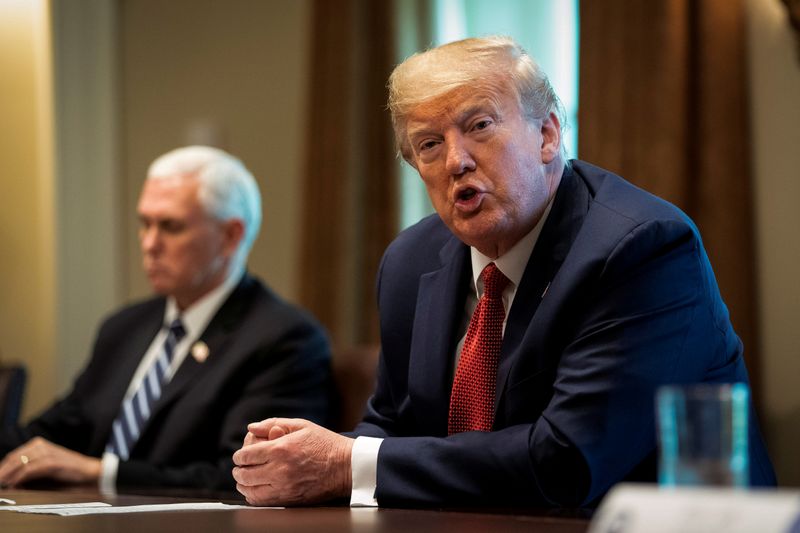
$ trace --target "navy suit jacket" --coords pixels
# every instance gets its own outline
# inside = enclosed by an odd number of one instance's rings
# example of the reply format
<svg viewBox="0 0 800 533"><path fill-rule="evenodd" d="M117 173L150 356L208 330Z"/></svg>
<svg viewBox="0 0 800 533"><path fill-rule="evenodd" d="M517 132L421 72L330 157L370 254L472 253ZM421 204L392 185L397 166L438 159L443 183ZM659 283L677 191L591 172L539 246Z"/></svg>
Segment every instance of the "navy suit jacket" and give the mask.
<svg viewBox="0 0 800 533"><path fill-rule="evenodd" d="M116 485L121 487L171 486L216 489L234 489L232 454L241 447L248 423L274 416L300 417L323 423L328 422L329 346L321 327L306 313L283 301L256 279L246 275L218 311L200 337L209 347L209 357L201 364L189 354L172 379L165 387L127 461L120 461ZM163 323L166 299L159 297L125 308L111 316L100 327L91 359L70 393L24 427L0 437L0 452L5 452L35 436L41 436L58 444L90 456L100 457L108 441L112 423L118 414L125 392L142 357Z"/></svg>
<svg viewBox="0 0 800 533"><path fill-rule="evenodd" d="M575 160L564 174L549 215L527 265L508 316L498 370L493 432L468 432L447 437L447 419L455 352L471 273L469 249L455 237L435 214L405 231L386 249L377 280L382 345L377 386L355 435L385 437L379 452L376 496L380 505L593 505L614 483L624 480L656 480L655 388L663 383L748 382L741 343L733 329L695 225L675 207L594 166ZM751 482L758 485L775 484L774 474L754 418L750 426Z"/></svg>

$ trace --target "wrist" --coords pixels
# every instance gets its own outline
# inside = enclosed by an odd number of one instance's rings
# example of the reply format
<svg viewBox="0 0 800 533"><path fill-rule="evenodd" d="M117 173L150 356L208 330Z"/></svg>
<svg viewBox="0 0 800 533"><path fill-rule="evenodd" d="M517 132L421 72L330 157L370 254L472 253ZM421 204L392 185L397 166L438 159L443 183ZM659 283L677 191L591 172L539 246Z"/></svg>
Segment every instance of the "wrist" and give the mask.
<svg viewBox="0 0 800 533"><path fill-rule="evenodd" d="M346 437L342 437L341 444L338 451L336 459L336 468L339 480L337 486L336 497L349 497L352 490L352 451L354 439Z"/></svg>
<svg viewBox="0 0 800 533"><path fill-rule="evenodd" d="M101 459L91 457L89 460L86 471L87 478L86 481L89 482L99 482L102 472L102 464Z"/></svg>

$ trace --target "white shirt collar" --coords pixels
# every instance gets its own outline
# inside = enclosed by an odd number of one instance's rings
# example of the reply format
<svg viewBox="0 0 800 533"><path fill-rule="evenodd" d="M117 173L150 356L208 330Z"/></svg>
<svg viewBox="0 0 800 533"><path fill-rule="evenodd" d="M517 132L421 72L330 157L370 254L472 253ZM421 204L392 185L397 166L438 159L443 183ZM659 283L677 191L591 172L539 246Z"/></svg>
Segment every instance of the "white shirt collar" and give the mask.
<svg viewBox="0 0 800 533"><path fill-rule="evenodd" d="M470 247L473 275L472 280L475 293L479 299L482 291L482 282L480 276L484 268L490 263L494 262L498 269L509 279L514 290L518 287L534 247L551 210L555 195L553 197L546 207L542 216L534 228L521 239L507 252L498 258L494 259L484 255L474 247Z"/></svg>
<svg viewBox="0 0 800 533"><path fill-rule="evenodd" d="M236 269L225 281L195 302L181 313L173 297L168 297L164 317L164 326L168 327L179 315L188 338L195 339L200 335L221 306L240 281L243 274L243 269Z"/></svg>

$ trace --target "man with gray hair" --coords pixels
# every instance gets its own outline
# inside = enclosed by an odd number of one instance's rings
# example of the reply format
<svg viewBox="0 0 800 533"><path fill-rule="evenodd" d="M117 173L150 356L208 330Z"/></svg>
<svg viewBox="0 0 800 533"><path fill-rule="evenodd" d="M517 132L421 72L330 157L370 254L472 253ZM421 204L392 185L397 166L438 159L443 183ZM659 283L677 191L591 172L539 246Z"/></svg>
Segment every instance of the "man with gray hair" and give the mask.
<svg viewBox="0 0 800 533"><path fill-rule="evenodd" d="M562 112L547 77L512 39L496 37L453 42L411 57L395 69L389 81L389 103L400 153L420 174L436 212L403 232L387 249L377 275L382 345L377 387L353 436L337 435L306 421L274 418L251 424L242 448L234 454L236 487L254 504L305 503L349 495L353 505L410 506L578 506L595 504L612 485L623 480L655 480L654 392L663 383L748 382L741 344L731 325L695 225L675 207L586 162L565 160L561 139ZM753 485L774 485L774 474L753 415L749 429L749 478Z"/></svg>
<svg viewBox="0 0 800 533"><path fill-rule="evenodd" d="M245 271L247 256L260 230L261 202L257 184L242 162L223 151L212 147L194 146L175 150L158 158L149 168L138 205L139 235L145 273L157 297L127 307L111 315L100 327L90 361L69 394L24 427L0 435L0 485L17 486L40 478L69 483L100 483L101 488L150 487L194 487L210 489L232 489L231 455L244 437L248 421L271 416L305 417L320 423L327 423L330 355L327 340L319 325L308 314L285 302Z"/></svg>

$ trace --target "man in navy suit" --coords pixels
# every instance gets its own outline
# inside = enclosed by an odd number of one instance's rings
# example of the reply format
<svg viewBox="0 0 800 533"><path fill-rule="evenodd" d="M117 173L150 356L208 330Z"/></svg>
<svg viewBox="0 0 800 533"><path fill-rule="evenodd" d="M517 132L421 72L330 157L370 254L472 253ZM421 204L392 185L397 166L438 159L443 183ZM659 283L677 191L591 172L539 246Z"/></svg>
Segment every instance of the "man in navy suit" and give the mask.
<svg viewBox="0 0 800 533"><path fill-rule="evenodd" d="M389 81L389 105L401 154L420 173L437 214L404 231L387 249L377 277L382 346L377 387L353 436L335 435L302 420L273 419L251 424L243 447L234 454L236 487L254 504L303 503L350 495L352 505L567 506L593 505L615 483L624 480L655 480L654 392L664 383L748 382L741 343L732 328L696 227L679 209L590 164L566 160L561 141L562 111L546 76L516 43L504 37L454 42L411 57L395 69ZM774 485L774 474L754 418L750 427L750 481L757 485Z"/></svg>
<svg viewBox="0 0 800 533"><path fill-rule="evenodd" d="M329 347L321 327L306 313L280 299L260 281L245 272L246 259L261 225L260 191L252 175L239 160L219 149L196 146L177 149L157 159L150 167L138 205L143 266L156 297L124 308L111 316L101 325L90 361L69 394L25 426L0 434L0 456L8 452L0 464L0 485L16 486L39 478L68 483L100 483L100 487L192 487L214 489L233 489L231 456L245 436L247 421L270 416L298 416L325 423L328 415Z"/></svg>

